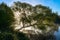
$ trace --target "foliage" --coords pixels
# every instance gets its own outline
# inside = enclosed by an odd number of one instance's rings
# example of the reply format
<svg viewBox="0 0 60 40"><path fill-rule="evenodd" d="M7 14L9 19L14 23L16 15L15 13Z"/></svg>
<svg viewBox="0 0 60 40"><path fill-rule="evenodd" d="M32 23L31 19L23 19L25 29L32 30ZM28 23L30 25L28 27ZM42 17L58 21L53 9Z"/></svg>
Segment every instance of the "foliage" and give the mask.
<svg viewBox="0 0 60 40"><path fill-rule="evenodd" d="M12 11L11 8L9 8L6 4L2 3L1 5L0 3L0 31L9 31L10 29L11 24L14 22L14 16Z"/></svg>
<svg viewBox="0 0 60 40"><path fill-rule="evenodd" d="M27 35L21 32L17 32L17 38L20 40L28 40L30 39L26 36Z"/></svg>
<svg viewBox="0 0 60 40"><path fill-rule="evenodd" d="M13 34L6 32L2 32L4 33L0 33L0 40L13 40L14 39Z"/></svg>
<svg viewBox="0 0 60 40"><path fill-rule="evenodd" d="M17 31L17 35L16 32L12 29L14 28L11 28L12 23L16 20L14 20L14 15L11 9L12 8L9 8L5 3L1 3L3 4L0 4L0 40L25 40L26 39L27 40L29 39L25 36L25 34L18 32ZM17 39L17 37L18 37L18 38ZM24 38L24 39L23 39L23 38Z"/></svg>

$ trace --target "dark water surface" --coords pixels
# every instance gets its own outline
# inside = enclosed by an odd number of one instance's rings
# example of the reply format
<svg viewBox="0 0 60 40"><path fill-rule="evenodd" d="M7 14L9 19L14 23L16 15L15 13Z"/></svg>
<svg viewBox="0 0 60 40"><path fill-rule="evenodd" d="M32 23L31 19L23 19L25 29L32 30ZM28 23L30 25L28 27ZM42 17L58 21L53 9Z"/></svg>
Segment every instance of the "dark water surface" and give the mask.
<svg viewBox="0 0 60 40"><path fill-rule="evenodd" d="M56 37L56 40L60 40L60 26L58 30L59 31L57 31L54 33Z"/></svg>

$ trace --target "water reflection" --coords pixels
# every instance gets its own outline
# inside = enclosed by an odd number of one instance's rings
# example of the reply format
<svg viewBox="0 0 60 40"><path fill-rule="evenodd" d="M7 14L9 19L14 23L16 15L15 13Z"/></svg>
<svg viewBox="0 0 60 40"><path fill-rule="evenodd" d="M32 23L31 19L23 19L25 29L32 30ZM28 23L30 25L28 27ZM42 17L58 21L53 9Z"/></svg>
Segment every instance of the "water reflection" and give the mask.
<svg viewBox="0 0 60 40"><path fill-rule="evenodd" d="M60 40L60 26L57 32L56 30L55 33L54 33L56 37L56 40Z"/></svg>

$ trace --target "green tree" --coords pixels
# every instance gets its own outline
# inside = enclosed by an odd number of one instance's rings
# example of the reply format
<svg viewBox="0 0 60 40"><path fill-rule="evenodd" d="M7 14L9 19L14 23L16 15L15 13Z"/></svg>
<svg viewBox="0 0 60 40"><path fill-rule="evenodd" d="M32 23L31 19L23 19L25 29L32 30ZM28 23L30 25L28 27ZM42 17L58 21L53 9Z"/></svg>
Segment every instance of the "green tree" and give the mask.
<svg viewBox="0 0 60 40"><path fill-rule="evenodd" d="M56 18L58 17L57 13L53 13L51 9L48 7L47 7L40 5L36 5L34 10L35 12L32 16L35 14L35 17L34 15L33 20L37 21L36 24L36 25L39 29L43 30L44 33L46 29L47 32L47 27L48 28L52 28L50 29L52 30L48 31L49 32L53 30L57 30L58 26L55 22L56 22Z"/></svg>
<svg viewBox="0 0 60 40"><path fill-rule="evenodd" d="M14 21L14 16L12 11L11 8L8 7L5 3L1 3L0 6L0 31L4 32L2 31L9 31L7 32L11 31L10 28L12 27L10 27Z"/></svg>
<svg viewBox="0 0 60 40"><path fill-rule="evenodd" d="M14 27L11 27L11 26L15 20L14 17L14 15L10 7L8 7L5 3L1 3L3 4L0 4L0 40L29 40L28 37L25 36L25 34L17 31L17 32L12 29Z"/></svg>
<svg viewBox="0 0 60 40"><path fill-rule="evenodd" d="M13 34L13 29L11 25L13 24L14 20L14 15L10 7L8 7L5 3L1 3L0 6L0 40L13 40L14 38L12 32Z"/></svg>

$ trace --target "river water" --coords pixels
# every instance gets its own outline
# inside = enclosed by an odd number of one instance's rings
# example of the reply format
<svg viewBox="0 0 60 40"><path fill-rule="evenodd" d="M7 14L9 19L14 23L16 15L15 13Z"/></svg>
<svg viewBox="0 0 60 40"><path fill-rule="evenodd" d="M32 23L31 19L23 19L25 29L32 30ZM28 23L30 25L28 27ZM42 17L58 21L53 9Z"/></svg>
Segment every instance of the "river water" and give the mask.
<svg viewBox="0 0 60 40"><path fill-rule="evenodd" d="M56 37L56 40L60 40L60 28L59 26L58 31L54 31L56 32L54 33Z"/></svg>

